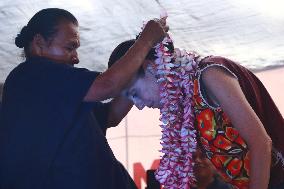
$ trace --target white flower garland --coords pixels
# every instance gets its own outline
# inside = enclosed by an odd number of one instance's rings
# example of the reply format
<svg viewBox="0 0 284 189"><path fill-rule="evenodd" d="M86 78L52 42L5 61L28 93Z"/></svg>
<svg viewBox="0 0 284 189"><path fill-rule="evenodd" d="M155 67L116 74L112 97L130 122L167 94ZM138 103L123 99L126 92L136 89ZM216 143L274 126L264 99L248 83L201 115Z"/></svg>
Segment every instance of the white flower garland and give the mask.
<svg viewBox="0 0 284 189"><path fill-rule="evenodd" d="M160 86L161 108L160 113L160 117L162 132L161 142L163 155L158 169L155 174L156 178L165 188L176 189L189 189L191 184L195 181L193 170L194 163L192 158L192 154L196 148L196 132L194 128L193 95L193 78L196 71L197 64L195 60L196 57L194 53L187 53L185 50L175 49L174 54L170 53L168 48L166 46L168 42L172 43L171 37L167 37L155 47L157 58L155 61L155 66L151 69L154 69Z"/></svg>

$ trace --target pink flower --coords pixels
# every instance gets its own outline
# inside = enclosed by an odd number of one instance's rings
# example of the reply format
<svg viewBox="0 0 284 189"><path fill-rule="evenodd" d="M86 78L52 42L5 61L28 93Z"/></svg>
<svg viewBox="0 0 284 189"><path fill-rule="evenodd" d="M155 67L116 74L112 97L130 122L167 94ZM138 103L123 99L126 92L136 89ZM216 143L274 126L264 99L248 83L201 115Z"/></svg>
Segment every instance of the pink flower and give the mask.
<svg viewBox="0 0 284 189"><path fill-rule="evenodd" d="M194 94L194 86L193 81L189 78L193 78L197 64L194 60L196 55L190 54L183 50L175 49L175 53L171 54L169 50L165 45L172 41L170 37L166 37L163 41L156 46L156 51L157 59L155 60L155 64L152 68L156 74L160 87L160 94L162 107L160 110L160 118L162 130L162 136L161 140L162 150L160 150L163 154L158 170L156 172L156 177L159 182L164 185L164 188L177 189L190 189L190 184L195 181L193 173L193 167L194 163L192 158L192 154L195 150L196 146L196 132L194 126L193 104L192 102Z"/></svg>

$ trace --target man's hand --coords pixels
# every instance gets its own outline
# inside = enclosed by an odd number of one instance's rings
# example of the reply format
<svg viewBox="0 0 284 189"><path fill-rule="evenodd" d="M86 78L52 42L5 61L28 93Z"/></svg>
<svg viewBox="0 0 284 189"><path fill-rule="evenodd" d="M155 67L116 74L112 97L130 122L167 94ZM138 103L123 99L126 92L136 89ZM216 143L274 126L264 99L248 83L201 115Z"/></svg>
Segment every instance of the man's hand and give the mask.
<svg viewBox="0 0 284 189"><path fill-rule="evenodd" d="M148 21L140 36L141 39L145 40L150 47L152 47L157 43L161 41L166 35L167 37L167 33L169 29L169 28L166 23L166 18L161 18L163 19L155 19Z"/></svg>

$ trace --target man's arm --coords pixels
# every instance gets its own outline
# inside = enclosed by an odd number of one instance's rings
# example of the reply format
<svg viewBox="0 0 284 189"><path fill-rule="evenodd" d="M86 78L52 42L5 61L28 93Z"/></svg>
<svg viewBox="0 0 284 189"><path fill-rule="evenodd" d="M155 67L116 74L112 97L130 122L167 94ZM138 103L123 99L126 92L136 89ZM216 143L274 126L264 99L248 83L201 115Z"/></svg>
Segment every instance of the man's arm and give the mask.
<svg viewBox="0 0 284 189"><path fill-rule="evenodd" d="M127 98L127 97L121 95L119 96L114 98L110 103L109 114L107 120L107 128L117 126L128 113L131 109L133 105L132 101Z"/></svg>
<svg viewBox="0 0 284 189"><path fill-rule="evenodd" d="M96 78L89 89L83 101L100 101L108 99L117 96L121 91L128 83L134 76L142 64L146 56L152 47L166 35L165 31L168 27L157 21L151 20L146 25L140 36L134 44L121 59L120 59L110 68Z"/></svg>

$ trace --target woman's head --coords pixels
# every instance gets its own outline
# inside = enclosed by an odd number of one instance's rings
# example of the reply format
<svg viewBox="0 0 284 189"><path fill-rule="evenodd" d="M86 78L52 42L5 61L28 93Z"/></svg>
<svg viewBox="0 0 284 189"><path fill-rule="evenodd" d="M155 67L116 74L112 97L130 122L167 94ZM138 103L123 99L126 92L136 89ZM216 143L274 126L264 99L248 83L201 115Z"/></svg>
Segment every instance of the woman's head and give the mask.
<svg viewBox="0 0 284 189"><path fill-rule="evenodd" d="M72 65L79 62L76 50L80 44L78 30L78 22L76 18L69 12L63 9L53 8L48 8L39 11L31 18L27 25L23 27L21 31L15 39L16 46L20 48L24 48L25 57L29 58L35 56L39 56L48 58L57 62L72 64Z"/></svg>
<svg viewBox="0 0 284 189"><path fill-rule="evenodd" d="M159 86L155 77L155 73L154 73L149 69L149 65L153 64L155 59L155 49L152 49L148 54L142 66L136 75L132 80L127 88L122 92L130 99L131 99L138 109L143 109L145 106L153 108L160 108ZM126 53L131 47L135 42L134 38L133 40L124 41L116 47L109 58L108 67L110 67Z"/></svg>

